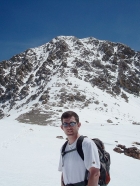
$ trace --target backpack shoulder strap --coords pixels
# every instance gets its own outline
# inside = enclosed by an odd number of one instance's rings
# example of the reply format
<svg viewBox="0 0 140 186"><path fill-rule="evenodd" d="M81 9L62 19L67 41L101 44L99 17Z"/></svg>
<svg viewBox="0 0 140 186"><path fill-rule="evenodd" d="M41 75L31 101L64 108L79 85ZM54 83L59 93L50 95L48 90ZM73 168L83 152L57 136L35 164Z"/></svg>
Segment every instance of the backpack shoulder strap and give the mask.
<svg viewBox="0 0 140 186"><path fill-rule="evenodd" d="M78 153L84 162L84 154L82 148L82 143L85 137L86 136L80 136L77 141L76 148Z"/></svg>
<svg viewBox="0 0 140 186"><path fill-rule="evenodd" d="M72 151L77 150L78 153L84 162L84 154L82 148L82 143L84 139L86 136L80 136L77 141L76 145L76 149L71 150L67 152L66 150L65 152L65 149L67 145L68 141L67 141L63 144L61 153L62 157L67 153Z"/></svg>
<svg viewBox="0 0 140 186"><path fill-rule="evenodd" d="M65 154L65 149L67 145L68 141L67 141L63 144L61 152L62 158Z"/></svg>
<svg viewBox="0 0 140 186"><path fill-rule="evenodd" d="M65 149L67 145L68 141L66 141L62 147L61 153L62 157L66 154L76 150L78 149L75 148L68 151L65 151Z"/></svg>
<svg viewBox="0 0 140 186"><path fill-rule="evenodd" d="M77 141L76 148L79 155L84 162L84 155L82 147L82 143L84 139L86 136L80 136ZM85 183L89 182L87 180L88 174L88 170L86 170L85 175L85 179L84 177Z"/></svg>

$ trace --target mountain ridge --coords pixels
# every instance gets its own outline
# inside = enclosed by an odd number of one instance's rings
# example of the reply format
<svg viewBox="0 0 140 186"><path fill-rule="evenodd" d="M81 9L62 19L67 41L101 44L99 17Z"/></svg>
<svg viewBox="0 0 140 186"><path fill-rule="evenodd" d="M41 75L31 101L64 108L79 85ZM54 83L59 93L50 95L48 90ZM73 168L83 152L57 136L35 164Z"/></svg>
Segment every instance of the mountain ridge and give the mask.
<svg viewBox="0 0 140 186"><path fill-rule="evenodd" d="M120 99L129 104L130 100L130 97L135 98L139 101L140 85L140 52L136 52L129 47L123 44L99 40L91 37L82 39L79 39L73 36L58 36L42 46L26 50L25 52L18 54L8 60L0 62L0 102L1 108L0 112L1 118L9 117L10 113L15 112L20 113L16 115L19 121L24 120L24 122L31 120L32 116L37 119L32 119L43 125L45 125L47 119L53 124L55 119L51 119L53 114L57 117L57 113L64 108L68 109L72 108L76 103L78 108L91 107L89 106L94 105L94 110L95 110L95 106L100 105L100 99L96 101L95 97L99 97L93 94L94 90L98 91L102 94L108 95L115 100ZM19 111L24 107L29 108L25 111ZM44 110L44 115L39 113ZM86 87L90 87L87 92ZM34 116L38 114L38 119ZM137 117L136 122L140 121Z"/></svg>

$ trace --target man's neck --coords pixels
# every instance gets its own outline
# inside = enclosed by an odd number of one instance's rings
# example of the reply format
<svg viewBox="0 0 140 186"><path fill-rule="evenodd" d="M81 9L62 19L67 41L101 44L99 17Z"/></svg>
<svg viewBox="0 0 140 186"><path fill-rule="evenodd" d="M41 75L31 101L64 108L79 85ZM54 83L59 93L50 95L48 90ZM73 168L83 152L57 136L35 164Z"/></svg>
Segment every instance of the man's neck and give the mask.
<svg viewBox="0 0 140 186"><path fill-rule="evenodd" d="M78 134L74 136L68 136L69 145L70 144L71 144L75 142L80 135L81 134Z"/></svg>

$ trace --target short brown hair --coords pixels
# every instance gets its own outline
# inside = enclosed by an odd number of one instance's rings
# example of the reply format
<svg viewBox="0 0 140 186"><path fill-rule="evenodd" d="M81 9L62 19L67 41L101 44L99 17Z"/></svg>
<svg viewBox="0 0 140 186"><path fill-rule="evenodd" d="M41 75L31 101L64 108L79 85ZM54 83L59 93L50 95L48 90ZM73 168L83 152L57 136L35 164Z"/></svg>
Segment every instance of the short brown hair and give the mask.
<svg viewBox="0 0 140 186"><path fill-rule="evenodd" d="M73 116L74 117L75 117L76 122L79 123L79 117L75 112L71 111L67 111L63 113L61 117L61 123L65 117L65 119L68 118L69 118Z"/></svg>

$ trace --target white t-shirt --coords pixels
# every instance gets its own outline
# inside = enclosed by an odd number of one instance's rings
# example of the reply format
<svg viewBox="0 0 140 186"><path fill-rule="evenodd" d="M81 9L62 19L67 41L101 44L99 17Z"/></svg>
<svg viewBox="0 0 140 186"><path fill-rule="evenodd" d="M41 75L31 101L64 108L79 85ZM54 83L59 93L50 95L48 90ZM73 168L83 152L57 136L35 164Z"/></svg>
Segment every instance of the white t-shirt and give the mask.
<svg viewBox="0 0 140 186"><path fill-rule="evenodd" d="M92 140L88 138L84 138L83 142L82 143L82 147L84 155L84 161L82 160L77 151L77 150L70 152L66 154L62 157L62 154L60 157L59 167L58 170L62 172L63 172L63 176L64 184L72 184L84 181L86 169L88 170L92 167L99 168L100 170L100 162L99 157L98 150L95 144ZM73 144L69 145L68 143L65 149L65 151L68 151L76 148L76 147L77 139Z"/></svg>

